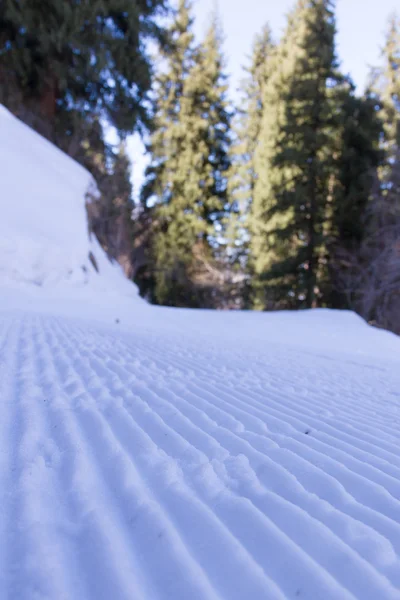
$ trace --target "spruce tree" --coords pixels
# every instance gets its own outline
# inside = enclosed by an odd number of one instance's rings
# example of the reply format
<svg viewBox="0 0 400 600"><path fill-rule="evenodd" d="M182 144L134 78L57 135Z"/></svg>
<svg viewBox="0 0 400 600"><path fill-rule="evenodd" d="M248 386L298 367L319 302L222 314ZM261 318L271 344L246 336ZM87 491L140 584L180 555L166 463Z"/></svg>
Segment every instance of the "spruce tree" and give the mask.
<svg viewBox="0 0 400 600"><path fill-rule="evenodd" d="M126 144L121 142L114 156L108 183L107 197L111 200L110 204L110 215L107 223L110 233L109 237L112 243L111 254L122 266L129 277L132 273L131 255L133 244L133 229L132 214L133 206L131 176L132 166L127 151Z"/></svg>
<svg viewBox="0 0 400 600"><path fill-rule="evenodd" d="M150 164L146 170L146 180L141 192L141 199L145 209L151 206L153 228L149 259L154 276L154 289L151 295L153 300L160 303L178 303L187 286L187 276L186 271L190 262L190 250L194 235L191 230L187 230L185 215L174 210L176 199L182 186L182 175L179 170L179 163L184 147L185 134L182 121L182 101L184 84L194 64L195 46L194 42L192 8L189 0L180 0L177 12L169 30L170 45L160 55L160 71L156 79L153 126L154 130L147 148L151 158Z"/></svg>
<svg viewBox="0 0 400 600"><path fill-rule="evenodd" d="M375 70L372 89L375 106L380 106L379 115L383 124L383 134L379 136L383 159L382 164L378 170L372 197L367 208L365 222L365 229L360 249L354 261L350 288L354 307L367 320L398 333L400 329L400 303L399 298L400 270L399 266L400 212L400 19L394 14L390 19L383 54L383 65Z"/></svg>
<svg viewBox="0 0 400 600"><path fill-rule="evenodd" d="M194 281L197 264L211 259L217 245L227 207L226 172L229 166L229 115L226 96L227 88L223 73L218 26L214 21L203 44L195 49L191 32L190 5L185 1L181 1L177 19L173 26L173 35L177 40L173 47L165 76L160 76L157 94L156 130L149 148L152 153L152 162L147 172L147 181L142 194L143 200L148 201L151 197L156 205L154 212L155 226L153 248L153 257L155 273L155 286L154 299L161 304L199 306L203 301L198 294Z"/></svg>
<svg viewBox="0 0 400 600"><path fill-rule="evenodd" d="M216 238L221 236L224 218L229 209L227 190L227 174L230 164L230 130L231 112L229 107L227 77L224 72L224 61L221 48L222 44L222 37L219 24L215 16L204 40L196 52L194 66L185 82L182 104L182 123L185 133L184 148L179 167L185 182L185 201L187 208L195 218L200 239L207 243L216 243Z"/></svg>
<svg viewBox="0 0 400 600"><path fill-rule="evenodd" d="M249 66L245 67L246 76L241 84L233 128L235 140L231 150L232 163L230 168L228 186L232 208L229 221L230 233L228 237L232 247L231 252L236 257L247 250L248 234L246 230L246 221L254 193L257 175L255 165L255 154L259 139L260 131L264 108L264 90L270 73L271 57L274 46L270 27L266 24L260 33L255 39ZM234 250L235 245L242 250Z"/></svg>
<svg viewBox="0 0 400 600"><path fill-rule="evenodd" d="M355 95L354 87L350 82L338 92L341 98L338 125L335 129L335 139L332 149L334 170L332 175L329 200L326 215L325 232L327 237L329 278L323 292L327 305L336 308L354 308L343 284L351 279L352 265L362 246L366 235L366 222L376 185L378 171L382 162L383 155L380 149L380 141L382 137L382 123L379 117L376 98L368 90L361 98Z"/></svg>
<svg viewBox="0 0 400 600"><path fill-rule="evenodd" d="M361 97L356 96L353 84L341 90L340 117L336 130L337 136L337 143L334 147L335 170L333 184L334 191L331 201L331 213L327 213L333 241L350 250L356 249L363 237L363 231L365 214L372 191L377 170L381 164L382 156L379 146L382 135L382 122L378 115L376 98L368 91Z"/></svg>
<svg viewBox="0 0 400 600"><path fill-rule="evenodd" d="M132 214L133 206L131 176L132 166L127 153L125 142L121 142L116 150L104 144L101 125L95 120L89 136L83 140L81 151L82 163L88 166L95 176L99 194L92 198L88 198L87 208L88 212L90 229L95 235L110 259L114 259L119 262L128 276L132 274L132 263L133 229Z"/></svg>
<svg viewBox="0 0 400 600"><path fill-rule="evenodd" d="M166 0L138 0L134 2L129 0L32 0L2 0L0 14L0 74L2 81L2 99L13 105L12 93L6 92L7 85L13 80L22 94L23 102L36 99L37 112L54 126L57 115L75 110L81 114L100 115L122 132L130 131L147 123L147 113L144 101L151 85L151 63L145 48L145 41L151 38L162 39L163 31L157 23L157 18L167 6Z"/></svg>
<svg viewBox="0 0 400 600"><path fill-rule="evenodd" d="M398 198L397 206L394 206L394 213L400 219L400 188L398 184L398 177L400 158L400 18L393 14L389 22L389 26L383 53L383 66L375 72L375 83L374 90L381 105L380 116L383 122L384 132L381 145L384 156L384 162L380 172L382 195L390 194L391 198Z"/></svg>
<svg viewBox="0 0 400 600"><path fill-rule="evenodd" d="M151 161L145 172L145 183L141 192L141 200L144 205L151 199L160 204L167 204L171 199L172 180L177 169L177 162L182 151L181 110L184 83L193 67L195 50L193 28L192 6L190 0L180 0L176 15L168 31L169 45L160 49L159 66L159 72L156 77L155 86L153 129L150 141L147 145L147 150L150 155Z"/></svg>
<svg viewBox="0 0 400 600"><path fill-rule="evenodd" d="M383 149L385 153L386 161L390 171L390 163L393 163L400 147L400 18L393 14L390 19L385 45L383 51L383 57L384 63L382 67L376 70L375 75L376 80L374 88L382 104L380 115L384 125Z"/></svg>
<svg viewBox="0 0 400 600"><path fill-rule="evenodd" d="M274 60L274 73L265 89L265 105L269 107L264 116L256 158L257 170L261 173L257 180L252 213L252 258L256 275L255 280L256 290L265 286L267 294L260 302L264 306L311 307L321 302L320 288L325 277L326 245L324 226L332 171L332 148L331 135L337 112L334 99L334 88L341 83L335 55L335 21L332 0L299 0L289 20L286 32Z"/></svg>

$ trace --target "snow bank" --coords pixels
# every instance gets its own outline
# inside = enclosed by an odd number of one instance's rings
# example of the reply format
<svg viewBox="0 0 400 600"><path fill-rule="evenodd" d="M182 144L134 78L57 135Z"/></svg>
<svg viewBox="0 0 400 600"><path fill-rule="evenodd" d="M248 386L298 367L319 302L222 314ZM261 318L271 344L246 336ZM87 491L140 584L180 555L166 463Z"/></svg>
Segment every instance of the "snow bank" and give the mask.
<svg viewBox="0 0 400 600"><path fill-rule="evenodd" d="M98 291L117 290L121 293L137 296L137 289L126 281L119 267L110 263L97 243L89 239L85 203L87 192L96 193L96 185L91 175L82 167L48 141L13 116L10 112L0 105L0 211L2 216L0 220L0 285L4 287L17 286L24 287L35 286L49 288L89 287ZM95 270L89 257L91 251L99 268L99 275Z"/></svg>

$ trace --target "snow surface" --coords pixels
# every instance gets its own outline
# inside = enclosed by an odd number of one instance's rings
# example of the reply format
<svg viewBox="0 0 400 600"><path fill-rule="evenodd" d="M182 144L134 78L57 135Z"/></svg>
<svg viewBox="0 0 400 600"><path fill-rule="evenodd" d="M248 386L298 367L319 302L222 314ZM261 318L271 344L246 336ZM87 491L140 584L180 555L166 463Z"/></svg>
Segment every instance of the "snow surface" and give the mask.
<svg viewBox="0 0 400 600"><path fill-rule="evenodd" d="M70 290L80 290L89 288L93 291L104 292L118 290L118 294L137 296L137 289L125 280L118 267L110 263L94 239L89 240L85 204L86 194L97 195L95 182L89 173L65 154L13 116L0 104L0 206L2 217L0 221L0 276L2 285L30 293L33 286L47 288L47 295L68 296ZM95 258L100 272L100 277L96 272L89 258L90 251ZM44 295L40 293L41 302Z"/></svg>
<svg viewBox="0 0 400 600"><path fill-rule="evenodd" d="M83 200L91 179L85 171L2 109L0 115L0 580L0 599L209 600L337 599L386 600L400 597L400 342L396 336L371 328L352 313L329 311L270 314L179 310L149 307L87 235ZM101 272L94 272L87 259L90 249L95 253Z"/></svg>

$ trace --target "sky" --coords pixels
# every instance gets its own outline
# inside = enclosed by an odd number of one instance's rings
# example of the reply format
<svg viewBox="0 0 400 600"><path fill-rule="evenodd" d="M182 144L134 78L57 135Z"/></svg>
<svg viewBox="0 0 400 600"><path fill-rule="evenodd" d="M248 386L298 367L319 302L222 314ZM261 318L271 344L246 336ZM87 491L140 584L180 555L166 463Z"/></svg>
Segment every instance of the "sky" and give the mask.
<svg viewBox="0 0 400 600"><path fill-rule="evenodd" d="M197 37L201 39L210 21L210 17L217 5L225 36L224 50L231 84L232 96L239 83L242 75L242 67L250 53L254 37L268 21L274 34L278 39L285 25L285 17L294 4L296 0L194 0L195 30ZM370 66L378 64L388 17L395 9L400 13L400 0L337 0L337 53L344 72L350 74L360 93L364 89L368 76ZM136 196L141 185L146 159L143 155L143 148L136 138L130 138L129 149L133 164L133 180Z"/></svg>

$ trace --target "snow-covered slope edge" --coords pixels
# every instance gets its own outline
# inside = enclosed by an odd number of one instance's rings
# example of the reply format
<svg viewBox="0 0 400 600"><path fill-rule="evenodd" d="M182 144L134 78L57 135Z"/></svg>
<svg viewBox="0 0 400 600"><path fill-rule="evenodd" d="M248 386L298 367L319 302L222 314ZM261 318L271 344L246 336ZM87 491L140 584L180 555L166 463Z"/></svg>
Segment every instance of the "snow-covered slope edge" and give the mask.
<svg viewBox="0 0 400 600"><path fill-rule="evenodd" d="M96 241L89 239L85 202L88 193L97 194L96 185L91 175L82 167L48 141L20 121L0 104L0 286L5 287L31 287L62 288L66 289L87 287L137 296L137 288L126 281L119 267L110 263ZM100 270L97 274L89 257L91 251Z"/></svg>

